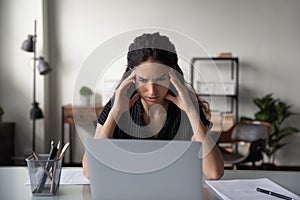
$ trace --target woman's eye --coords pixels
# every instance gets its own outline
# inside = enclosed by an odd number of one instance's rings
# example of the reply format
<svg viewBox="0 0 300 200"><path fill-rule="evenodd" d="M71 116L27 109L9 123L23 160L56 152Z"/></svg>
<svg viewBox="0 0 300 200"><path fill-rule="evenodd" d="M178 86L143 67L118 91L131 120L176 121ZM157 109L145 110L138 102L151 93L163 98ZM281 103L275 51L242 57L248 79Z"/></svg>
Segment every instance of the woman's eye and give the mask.
<svg viewBox="0 0 300 200"><path fill-rule="evenodd" d="M143 83L147 83L148 80L146 79L139 79L139 82Z"/></svg>
<svg viewBox="0 0 300 200"><path fill-rule="evenodd" d="M164 82L168 79L165 77L160 77L162 78L158 78L154 81L157 82Z"/></svg>
<svg viewBox="0 0 300 200"><path fill-rule="evenodd" d="M155 81L157 81L162 82L160 81L165 81L167 79L165 78L160 78Z"/></svg>

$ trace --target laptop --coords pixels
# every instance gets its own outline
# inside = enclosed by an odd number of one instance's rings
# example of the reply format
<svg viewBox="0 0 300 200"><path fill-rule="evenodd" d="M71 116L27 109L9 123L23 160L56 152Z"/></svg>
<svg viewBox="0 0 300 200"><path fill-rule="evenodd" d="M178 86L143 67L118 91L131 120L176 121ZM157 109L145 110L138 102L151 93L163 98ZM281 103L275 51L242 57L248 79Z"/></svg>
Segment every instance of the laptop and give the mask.
<svg viewBox="0 0 300 200"><path fill-rule="evenodd" d="M139 200L144 199L161 199L170 200L183 199L200 200L202 196L202 171L201 142L183 141L147 140L105 139L87 139L85 142L85 148L87 157L92 199L98 200L105 199Z"/></svg>

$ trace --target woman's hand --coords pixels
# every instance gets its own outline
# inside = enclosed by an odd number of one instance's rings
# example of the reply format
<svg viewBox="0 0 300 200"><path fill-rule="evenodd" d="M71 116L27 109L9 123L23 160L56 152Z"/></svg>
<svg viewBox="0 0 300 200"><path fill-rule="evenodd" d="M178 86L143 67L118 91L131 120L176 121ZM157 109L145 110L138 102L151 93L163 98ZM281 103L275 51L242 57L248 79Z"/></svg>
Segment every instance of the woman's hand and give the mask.
<svg viewBox="0 0 300 200"><path fill-rule="evenodd" d="M172 102L178 107L186 112L186 113L190 111L190 110L194 110L195 108L194 104L193 104L189 94L189 91L186 86L181 83L174 70L172 68L169 73L170 78L170 82L174 85L175 89L178 91L178 95L175 97L169 94L166 94L168 95L164 98Z"/></svg>
<svg viewBox="0 0 300 200"><path fill-rule="evenodd" d="M115 92L115 96L112 108L112 112L118 116L128 110L140 97L140 95L139 94L135 94L130 100L127 96L127 92L130 86L130 84L135 83L135 78L136 76L134 70L127 78L123 80L119 87L117 88Z"/></svg>

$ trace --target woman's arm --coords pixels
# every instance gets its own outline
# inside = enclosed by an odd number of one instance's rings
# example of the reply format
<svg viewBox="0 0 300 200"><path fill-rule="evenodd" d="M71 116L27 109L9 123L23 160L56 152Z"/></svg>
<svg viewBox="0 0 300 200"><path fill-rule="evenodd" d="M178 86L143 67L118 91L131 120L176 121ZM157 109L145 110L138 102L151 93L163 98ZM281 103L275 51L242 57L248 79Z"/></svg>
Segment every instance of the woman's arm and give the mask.
<svg viewBox="0 0 300 200"><path fill-rule="evenodd" d="M102 125L98 123L96 129L94 137L94 139L96 139L113 138L113 134L117 123L121 115L131 107L140 97L138 94L135 94L130 100L126 95L129 85L135 80L135 75L134 70L127 78L123 80L119 87L116 89L115 94L114 102L105 121L103 125ZM88 169L86 156L85 152L82 159L83 173L85 177L89 178L88 173Z"/></svg>
<svg viewBox="0 0 300 200"><path fill-rule="evenodd" d="M178 96L174 97L170 95L166 95L166 99L170 100L186 113L191 124L193 131L193 135L192 140L202 142L203 169L203 171L207 179L218 179L222 177L224 173L224 162L220 151L216 145L214 141L207 132L208 132L208 128L204 126L200 118L200 116L190 97L188 89L183 85L180 82L174 71L170 70L169 76L171 82L178 91Z"/></svg>
<svg viewBox="0 0 300 200"><path fill-rule="evenodd" d="M221 152L220 151L212 137L208 134L208 128L203 126L202 122L197 111L195 110L191 110L191 111L186 113L189 119L192 126L193 132L194 133L192 139L193 141L197 141L202 142L202 149L203 167L203 171L207 179L213 179L211 180L219 179L223 176L224 172L224 164Z"/></svg>
<svg viewBox="0 0 300 200"><path fill-rule="evenodd" d="M115 128L116 124L116 123L112 116L111 117L111 112L110 112L104 125L102 127L102 125L98 123L96 129L94 137L96 139L112 138L113 136L113 132ZM86 153L84 153L82 160L83 173L85 177L89 178L88 171L88 167L87 162Z"/></svg>

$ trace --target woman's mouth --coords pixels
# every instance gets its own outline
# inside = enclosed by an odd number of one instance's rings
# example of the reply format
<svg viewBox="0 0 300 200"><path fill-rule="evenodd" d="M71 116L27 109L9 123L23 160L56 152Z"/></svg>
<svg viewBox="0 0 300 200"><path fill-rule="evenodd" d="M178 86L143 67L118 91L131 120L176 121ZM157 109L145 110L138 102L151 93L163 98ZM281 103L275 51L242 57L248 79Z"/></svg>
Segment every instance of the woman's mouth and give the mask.
<svg viewBox="0 0 300 200"><path fill-rule="evenodd" d="M147 101L151 102L155 102L158 101L159 97L157 96L155 97L146 97Z"/></svg>

